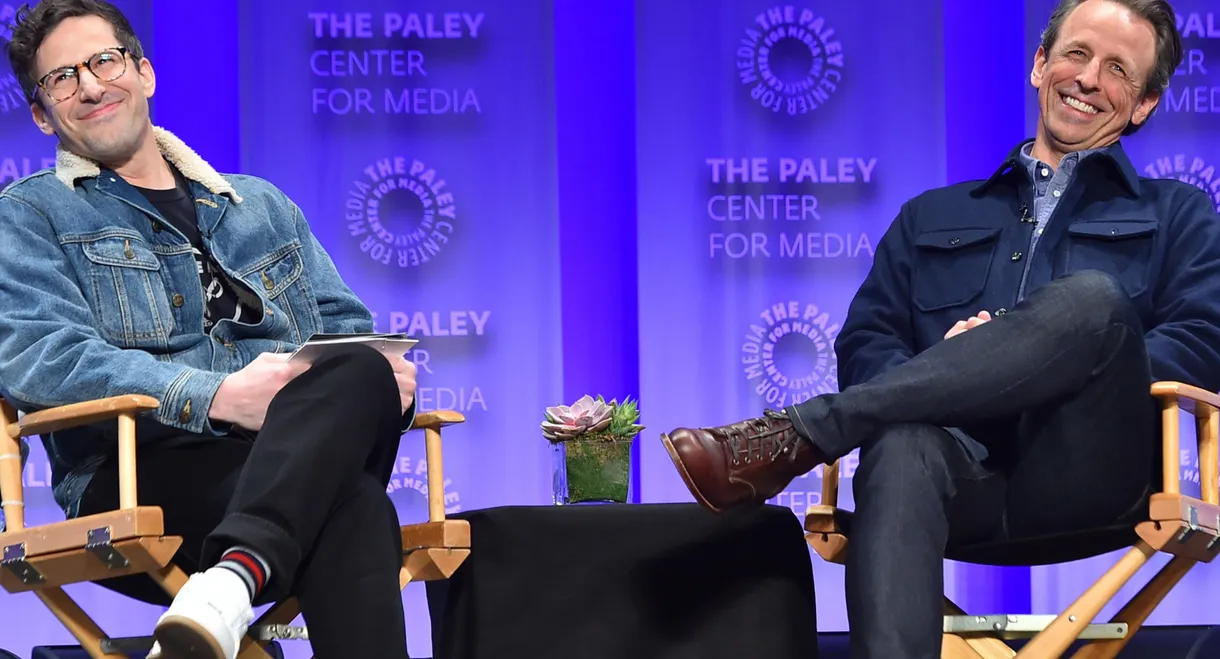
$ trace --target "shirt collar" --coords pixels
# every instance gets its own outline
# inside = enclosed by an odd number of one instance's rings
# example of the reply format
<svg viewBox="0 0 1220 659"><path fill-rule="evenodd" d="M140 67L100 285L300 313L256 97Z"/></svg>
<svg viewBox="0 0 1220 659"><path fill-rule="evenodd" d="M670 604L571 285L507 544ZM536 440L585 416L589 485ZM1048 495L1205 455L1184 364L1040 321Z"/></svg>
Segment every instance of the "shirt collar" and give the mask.
<svg viewBox="0 0 1220 659"><path fill-rule="evenodd" d="M1137 198L1140 194L1139 176L1119 142L1106 147L1071 153L1066 157L1071 159L1068 166L1078 166L1082 163L1091 160L1097 160L1102 163L1110 165L1116 172L1124 185ZM1039 161L1030 155L1033 144L1033 139L1023 142L1015 147L992 175L974 188L971 193L978 196L984 193L992 186L1014 173L1024 172L1030 181L1035 180L1033 168L1041 165Z"/></svg>

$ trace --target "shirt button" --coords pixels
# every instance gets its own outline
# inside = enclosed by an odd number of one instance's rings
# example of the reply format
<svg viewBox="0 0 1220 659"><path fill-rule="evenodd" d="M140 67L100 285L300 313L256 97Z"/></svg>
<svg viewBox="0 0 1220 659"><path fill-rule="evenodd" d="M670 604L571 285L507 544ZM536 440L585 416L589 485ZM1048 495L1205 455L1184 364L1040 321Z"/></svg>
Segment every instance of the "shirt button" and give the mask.
<svg viewBox="0 0 1220 659"><path fill-rule="evenodd" d="M1019 261L1022 257L1022 253L1018 252L1014 252L1011 256L1011 260L1015 262L1015 261Z"/></svg>
<svg viewBox="0 0 1220 659"><path fill-rule="evenodd" d="M1002 316L1006 314L1007 312L1008 311L1004 308L999 308L1001 309L997 309L994 315L997 316Z"/></svg>
<svg viewBox="0 0 1220 659"><path fill-rule="evenodd" d="M1044 177L1049 176L1049 171L1046 167L1041 170L1041 175Z"/></svg>
<svg viewBox="0 0 1220 659"><path fill-rule="evenodd" d="M184 303L184 297L180 294L174 294L172 297L172 303L174 307L182 307Z"/></svg>
<svg viewBox="0 0 1220 659"><path fill-rule="evenodd" d="M949 242L950 245L956 245L960 243L960 238L952 238Z"/></svg>
<svg viewBox="0 0 1220 659"><path fill-rule="evenodd" d="M1053 196L1057 198L1061 196L1061 192L1060 190L1056 190L1052 192Z"/></svg>

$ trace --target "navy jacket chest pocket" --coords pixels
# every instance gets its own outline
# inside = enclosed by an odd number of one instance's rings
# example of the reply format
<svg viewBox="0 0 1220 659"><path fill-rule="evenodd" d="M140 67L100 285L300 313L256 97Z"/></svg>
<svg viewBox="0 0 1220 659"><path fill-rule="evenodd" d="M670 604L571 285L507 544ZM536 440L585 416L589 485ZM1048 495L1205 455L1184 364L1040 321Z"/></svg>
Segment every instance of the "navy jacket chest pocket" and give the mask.
<svg viewBox="0 0 1220 659"><path fill-rule="evenodd" d="M998 228L932 229L921 233L914 240L915 248L911 272L913 302L920 311L927 312L966 304L980 296L985 287L997 244Z"/></svg>
<svg viewBox="0 0 1220 659"><path fill-rule="evenodd" d="M107 340L122 347L143 348L166 348L175 323L161 272L161 261L148 245L136 236L113 235L79 240L87 266L85 290L98 321L99 327Z"/></svg>
<svg viewBox="0 0 1220 659"><path fill-rule="evenodd" d="M1118 280L1130 297L1134 298L1147 291L1152 253L1159 220L1145 220L1085 221L1075 222L1068 227L1069 238L1066 253L1065 275L1089 269L1106 273Z"/></svg>

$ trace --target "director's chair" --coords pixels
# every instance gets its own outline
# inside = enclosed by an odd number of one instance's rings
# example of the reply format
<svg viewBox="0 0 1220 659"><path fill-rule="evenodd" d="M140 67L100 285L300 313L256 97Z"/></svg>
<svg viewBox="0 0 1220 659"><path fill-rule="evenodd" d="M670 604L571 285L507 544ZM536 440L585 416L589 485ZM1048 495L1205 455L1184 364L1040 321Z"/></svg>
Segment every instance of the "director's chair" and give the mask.
<svg viewBox="0 0 1220 659"><path fill-rule="evenodd" d="M63 406L28 414L20 418L8 401L0 400L0 497L7 526L0 534L0 586L10 593L33 592L94 659L125 659L130 652L148 651L154 638L111 638L62 590L63 586L135 574L148 574L168 596L154 605L167 606L189 576L172 562L183 538L164 534L162 509L138 504L135 418L138 414L159 407L159 402L149 396L128 395ZM120 482L120 510L31 527L25 527L20 442L28 437L109 420L117 420ZM445 519L441 441L441 428L465 421L461 414L450 410L418 414L411 428L424 430L427 462L429 521L402 527L404 554L399 586L405 588L409 582L448 579L470 554L469 522ZM270 659L265 647L274 640L308 639L308 628L288 626L300 611L294 597L272 605L250 628L238 654L241 659Z"/></svg>
<svg viewBox="0 0 1220 659"><path fill-rule="evenodd" d="M1162 413L1163 488L1150 496L1147 512L1132 524L1080 530L1054 536L958 548L946 555L950 560L989 565L1040 565L1064 563L1105 554L1128 546L1128 552L1065 610L1057 615L967 615L946 597L941 659L1058 659L1078 640L1088 641L1072 656L1078 659L1114 659L1162 600L1196 563L1209 563L1220 551L1220 494L1218 490L1220 414L1220 396L1177 382L1156 382L1150 392L1160 402ZM852 514L837 508L838 462L823 471L822 505L807 509L805 520L806 540L825 561L844 564ZM1180 494L1180 411L1191 412L1196 420L1201 499ZM1100 611L1155 553L1168 553L1173 557L1108 623L1093 623ZM1017 653L1004 639L1029 638ZM1036 563L1030 563L1030 556L1043 557Z"/></svg>

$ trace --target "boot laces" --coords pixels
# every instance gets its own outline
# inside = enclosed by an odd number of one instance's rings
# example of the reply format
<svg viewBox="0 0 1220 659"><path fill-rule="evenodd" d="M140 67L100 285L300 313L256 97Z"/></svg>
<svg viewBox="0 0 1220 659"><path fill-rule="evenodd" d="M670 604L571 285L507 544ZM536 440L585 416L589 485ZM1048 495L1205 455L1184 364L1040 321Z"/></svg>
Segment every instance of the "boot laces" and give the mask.
<svg viewBox="0 0 1220 659"><path fill-rule="evenodd" d="M721 435L731 448L733 456L732 464L737 465L743 463L749 464L755 461L775 461L786 453L795 460L795 433L781 425L771 425L770 420L789 421L785 414L772 410L766 410L763 417L751 419L727 426L713 432Z"/></svg>

